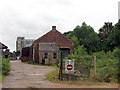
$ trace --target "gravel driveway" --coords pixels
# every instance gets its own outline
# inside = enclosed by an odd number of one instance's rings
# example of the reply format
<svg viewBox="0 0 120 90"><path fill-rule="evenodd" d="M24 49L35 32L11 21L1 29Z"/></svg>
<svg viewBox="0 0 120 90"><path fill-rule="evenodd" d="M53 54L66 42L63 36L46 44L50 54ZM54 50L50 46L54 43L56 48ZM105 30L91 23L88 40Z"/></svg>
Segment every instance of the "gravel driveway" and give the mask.
<svg viewBox="0 0 120 90"><path fill-rule="evenodd" d="M47 79L46 79L45 75L50 72L56 69L54 67L46 66L39 66L35 65L25 64L20 61L11 61L11 71L10 73L3 82L2 84L2 88L116 88L119 86L117 85L100 85L102 86L98 85L73 85L63 84L59 84L53 83Z"/></svg>

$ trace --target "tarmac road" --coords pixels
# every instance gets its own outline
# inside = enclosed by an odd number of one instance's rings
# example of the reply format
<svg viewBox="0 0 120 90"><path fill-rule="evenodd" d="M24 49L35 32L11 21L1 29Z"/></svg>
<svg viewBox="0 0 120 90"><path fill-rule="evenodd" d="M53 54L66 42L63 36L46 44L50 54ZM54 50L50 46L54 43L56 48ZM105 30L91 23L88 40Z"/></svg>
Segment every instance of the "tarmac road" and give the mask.
<svg viewBox="0 0 120 90"><path fill-rule="evenodd" d="M11 61L11 71L10 73L3 82L2 84L2 88L118 88L118 87L117 83L116 85L75 85L61 84L53 83L47 79L46 79L45 75L50 72L56 69L56 68L48 66L39 66L35 65L25 64L20 61L16 60L17 61Z"/></svg>

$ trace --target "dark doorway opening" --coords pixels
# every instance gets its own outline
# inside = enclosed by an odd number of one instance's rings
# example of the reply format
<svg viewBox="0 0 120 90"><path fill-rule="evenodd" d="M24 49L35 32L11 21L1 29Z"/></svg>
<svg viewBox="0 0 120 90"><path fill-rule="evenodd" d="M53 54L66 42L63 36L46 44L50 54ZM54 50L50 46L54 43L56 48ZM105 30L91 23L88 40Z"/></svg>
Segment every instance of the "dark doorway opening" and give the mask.
<svg viewBox="0 0 120 90"><path fill-rule="evenodd" d="M60 50L63 54L63 57L65 57L70 54L70 49L68 48L60 48Z"/></svg>

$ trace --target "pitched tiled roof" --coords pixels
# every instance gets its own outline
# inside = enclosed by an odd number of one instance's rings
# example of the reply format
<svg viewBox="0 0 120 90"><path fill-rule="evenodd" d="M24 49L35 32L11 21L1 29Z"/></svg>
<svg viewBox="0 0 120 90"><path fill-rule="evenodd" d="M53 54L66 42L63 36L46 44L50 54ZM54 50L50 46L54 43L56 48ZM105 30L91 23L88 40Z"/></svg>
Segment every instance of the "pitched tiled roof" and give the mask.
<svg viewBox="0 0 120 90"><path fill-rule="evenodd" d="M54 43L40 43L39 45L40 51L58 51L57 45Z"/></svg>
<svg viewBox="0 0 120 90"><path fill-rule="evenodd" d="M69 47L74 46L74 43L69 39L60 33L60 32L56 30L52 30L50 31L41 37L34 41L38 43L41 42L51 43L54 42L58 44L58 46L63 47Z"/></svg>

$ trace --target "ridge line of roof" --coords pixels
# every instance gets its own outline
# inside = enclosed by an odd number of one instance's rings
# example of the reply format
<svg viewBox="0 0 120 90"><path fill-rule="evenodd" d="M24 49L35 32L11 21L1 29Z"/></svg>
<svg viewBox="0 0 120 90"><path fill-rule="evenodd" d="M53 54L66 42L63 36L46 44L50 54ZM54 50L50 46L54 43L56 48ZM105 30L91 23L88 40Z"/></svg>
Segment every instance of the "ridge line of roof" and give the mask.
<svg viewBox="0 0 120 90"><path fill-rule="evenodd" d="M70 41L70 43L71 41L73 45L74 44L72 40L71 40L65 36L60 32L57 30L51 30L45 34L34 41L33 43L45 36L49 33L53 31L56 31L62 35L64 36L62 37L64 37Z"/></svg>

